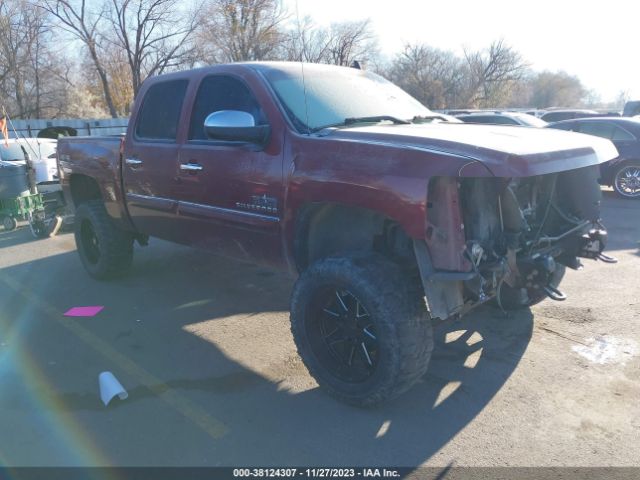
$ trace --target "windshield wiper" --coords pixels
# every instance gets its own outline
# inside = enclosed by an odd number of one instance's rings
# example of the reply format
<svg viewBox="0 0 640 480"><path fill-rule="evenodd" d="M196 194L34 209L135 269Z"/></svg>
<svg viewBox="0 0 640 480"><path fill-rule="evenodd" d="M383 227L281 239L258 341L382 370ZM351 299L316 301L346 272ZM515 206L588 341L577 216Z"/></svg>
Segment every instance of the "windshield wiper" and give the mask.
<svg viewBox="0 0 640 480"><path fill-rule="evenodd" d="M400 119L396 117L387 115L378 115L380 116L360 117L346 118L343 125L350 125L358 123L375 123L383 121L389 121L395 124L410 124L411 122L406 120Z"/></svg>
<svg viewBox="0 0 640 480"><path fill-rule="evenodd" d="M397 124L410 124L411 122L407 120L400 119L389 115L379 115L381 116L357 117L347 118L342 122L323 126L314 128L309 131L313 132L317 132L329 128L335 128L352 126L357 124L364 123L376 123L384 121L388 121Z"/></svg>
<svg viewBox="0 0 640 480"><path fill-rule="evenodd" d="M434 115L420 116L414 116L412 120L410 121L413 123L423 123L429 121L437 120L441 120L446 122L448 121L444 116L435 114Z"/></svg>

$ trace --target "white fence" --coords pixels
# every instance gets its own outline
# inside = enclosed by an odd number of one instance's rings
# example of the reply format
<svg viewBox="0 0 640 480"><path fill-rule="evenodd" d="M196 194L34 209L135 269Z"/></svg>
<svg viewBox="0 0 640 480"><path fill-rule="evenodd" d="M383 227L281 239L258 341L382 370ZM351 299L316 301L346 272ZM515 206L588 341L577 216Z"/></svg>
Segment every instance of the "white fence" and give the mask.
<svg viewBox="0 0 640 480"><path fill-rule="evenodd" d="M126 132L128 122L128 118L117 118L113 119L40 119L12 120L12 124L20 137L36 137L41 130L48 127L71 127L77 130L78 136L107 135L118 135ZM9 136L12 138L16 137L11 124L8 125Z"/></svg>

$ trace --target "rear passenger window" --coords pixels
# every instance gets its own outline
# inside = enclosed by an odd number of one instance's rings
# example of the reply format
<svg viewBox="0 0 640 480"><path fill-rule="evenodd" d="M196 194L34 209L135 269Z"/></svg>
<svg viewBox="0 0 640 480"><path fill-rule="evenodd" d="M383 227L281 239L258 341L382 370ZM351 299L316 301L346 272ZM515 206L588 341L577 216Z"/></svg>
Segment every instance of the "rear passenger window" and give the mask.
<svg viewBox="0 0 640 480"><path fill-rule="evenodd" d="M188 83L188 80L175 80L156 84L149 88L145 96L140 113L137 120L136 131L136 137L143 139L164 140L176 140L179 120Z"/></svg>
<svg viewBox="0 0 640 480"><path fill-rule="evenodd" d="M544 114L541 118L545 121L549 122L553 122L565 120L569 119L574 118L573 114L569 112L552 112L550 113Z"/></svg>
<svg viewBox="0 0 640 480"><path fill-rule="evenodd" d="M204 130L204 121L209 114L223 110L235 110L250 113L254 118L256 125L262 125L267 123L264 115L256 99L246 85L241 81L235 78L226 76L209 76L203 80L198 90L193 109L189 133L189 139L198 140L208 140Z"/></svg>
<svg viewBox="0 0 640 480"><path fill-rule="evenodd" d="M635 141L635 137L631 134L625 130L619 127L615 127L613 133L612 140L619 141Z"/></svg>
<svg viewBox="0 0 640 480"><path fill-rule="evenodd" d="M586 122L580 125L579 130L582 133L597 136L608 139L611 139L613 135L614 125L610 124L598 122Z"/></svg>

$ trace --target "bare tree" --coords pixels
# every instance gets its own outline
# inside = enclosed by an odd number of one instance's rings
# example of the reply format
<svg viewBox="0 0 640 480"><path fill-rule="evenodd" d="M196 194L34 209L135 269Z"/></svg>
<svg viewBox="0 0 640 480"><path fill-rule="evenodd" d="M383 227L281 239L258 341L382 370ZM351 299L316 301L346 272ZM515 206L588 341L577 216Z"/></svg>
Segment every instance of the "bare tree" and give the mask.
<svg viewBox="0 0 640 480"><path fill-rule="evenodd" d="M107 5L102 1L90 3L97 6L94 10L88 8L86 0L75 1L71 0L40 0L39 5L57 19L59 27L83 43L87 50L102 86L105 102L110 114L114 118L118 116L114 103L107 72L99 53L99 45L105 16L107 12Z"/></svg>
<svg viewBox="0 0 640 480"><path fill-rule="evenodd" d="M0 79L3 85L3 90L6 94L13 89L13 94L8 97L15 101L15 107L19 116L25 116L26 112L25 104L26 98L25 71L28 64L28 58L24 49L25 42L29 42L32 32L27 32L22 27L24 18L19 3L11 3L3 1L0 5Z"/></svg>
<svg viewBox="0 0 640 480"><path fill-rule="evenodd" d="M580 105L587 92L579 79L564 72L554 72L544 71L537 74L530 80L531 90L531 104L537 108L542 108L558 106L576 106Z"/></svg>
<svg viewBox="0 0 640 480"><path fill-rule="evenodd" d="M101 59L108 76L114 106L119 116L124 116L129 115L132 101L134 97L133 92L133 83L131 79L131 72L125 51L120 48L102 48L100 54ZM82 60L82 64L77 67L73 75L75 82L75 86L81 91L88 92L92 103L103 98L100 80L92 66L91 60L86 54ZM77 74L82 71L82 75ZM100 102L103 106L105 102Z"/></svg>
<svg viewBox="0 0 640 480"><path fill-rule="evenodd" d="M84 112L99 116L106 107L112 117L127 113L131 102L145 78L179 68L204 63L276 59L350 65L356 60L370 64L431 108L478 107L579 105L598 99L585 89L579 79L564 72L531 72L518 52L500 40L481 50L465 50L462 56L420 44L408 45L384 68L380 69L376 38L369 20L335 23L327 27L317 26L309 16L287 25L288 16L280 0L189 0L188 4L177 0L0 0L0 96L12 115L23 117L49 117ZM61 36L71 37L83 45L82 55L66 55L54 46Z"/></svg>
<svg viewBox="0 0 640 480"><path fill-rule="evenodd" d="M46 13L25 0L2 0L0 4L0 97L4 106L9 110L10 115L22 118L40 117L46 115L55 115L64 109L64 100L65 90L68 86L64 79L64 73L67 69L68 63L65 58L55 58L53 51L53 33L47 22Z"/></svg>
<svg viewBox="0 0 640 480"><path fill-rule="evenodd" d="M330 40L330 33L328 29L318 28L313 21L311 17L307 16L302 19L297 19L293 26L286 30L285 38L281 46L281 51L277 56L282 59L292 61L316 63L326 63L329 56Z"/></svg>
<svg viewBox="0 0 640 480"><path fill-rule="evenodd" d="M377 54L377 43L376 38L371 29L370 21L368 19L360 21L335 23L331 25L330 41L328 50L329 56L329 63L342 66L349 66L356 60L363 62L367 62L373 56Z"/></svg>
<svg viewBox="0 0 640 480"><path fill-rule="evenodd" d="M208 0L202 10L199 23L198 42L201 47L201 58L207 63L265 60L277 57L276 52L285 38L281 26L288 16L280 0Z"/></svg>
<svg viewBox="0 0 640 480"><path fill-rule="evenodd" d="M466 102L468 106L483 107L499 106L509 100L512 86L520 81L527 70L528 66L524 61L520 54L502 40L498 40L492 43L487 49L478 51L470 51L465 49L464 56L468 70L468 79L467 98Z"/></svg>
<svg viewBox="0 0 640 480"><path fill-rule="evenodd" d="M383 74L421 102L431 108L457 107L463 92L465 81L465 73L463 61L452 52L439 50L425 45L417 45L407 44L402 51L393 60L390 66Z"/></svg>
<svg viewBox="0 0 640 480"><path fill-rule="evenodd" d="M134 96L136 95L142 83L147 77L163 73L176 68L186 63L194 53L192 38L196 27L196 18L193 12L181 13L181 2L177 0L111 0L111 6L107 16L113 36L105 36L106 41L123 52L130 68L130 76Z"/></svg>
<svg viewBox="0 0 640 480"><path fill-rule="evenodd" d="M341 22L332 24L329 28L320 27L316 25L310 17L305 17L301 20L297 20L294 25L287 30L280 57L285 60L332 64L344 66L351 66L355 60L365 63L374 59L378 55L377 39L371 28L370 20L365 20L354 22Z"/></svg>

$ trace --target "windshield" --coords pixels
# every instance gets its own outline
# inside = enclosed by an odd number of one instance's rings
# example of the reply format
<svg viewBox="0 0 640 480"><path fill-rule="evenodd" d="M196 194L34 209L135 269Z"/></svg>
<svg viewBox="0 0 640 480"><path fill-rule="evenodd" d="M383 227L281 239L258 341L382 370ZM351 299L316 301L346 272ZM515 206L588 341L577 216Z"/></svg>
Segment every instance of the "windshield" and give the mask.
<svg viewBox="0 0 640 480"><path fill-rule="evenodd" d="M386 116L409 121L416 117L429 117L435 114L398 87L378 75L358 69L309 64L304 64L304 83L302 76L302 66L285 70L266 70L265 76L284 105L287 114L296 127L302 132L318 130L325 127L343 124L346 119Z"/></svg>
<svg viewBox="0 0 640 480"><path fill-rule="evenodd" d="M4 161L18 161L16 160L24 161L25 159L24 153L19 144L11 143L6 147L4 143L0 143L0 159Z"/></svg>

